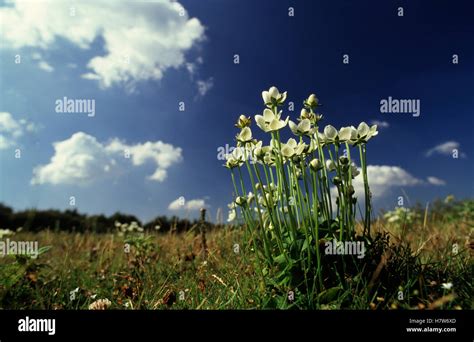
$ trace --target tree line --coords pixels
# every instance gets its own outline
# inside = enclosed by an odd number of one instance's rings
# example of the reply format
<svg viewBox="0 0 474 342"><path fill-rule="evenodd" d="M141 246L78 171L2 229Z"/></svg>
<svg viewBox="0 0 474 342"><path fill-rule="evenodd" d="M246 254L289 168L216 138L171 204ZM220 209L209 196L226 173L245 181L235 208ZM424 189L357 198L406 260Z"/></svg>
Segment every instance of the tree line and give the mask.
<svg viewBox="0 0 474 342"><path fill-rule="evenodd" d="M69 209L62 211L54 209L44 210L31 209L16 211L0 202L0 229L9 229L15 231L21 228L28 231L38 231L48 229L59 231L82 232L91 232L104 233L117 230L115 223L129 224L135 221L146 230L154 230L162 232L174 231L179 232L189 230L199 223L197 219L191 220L177 217L157 216L152 220L145 223L138 219L136 216L117 212L110 216L102 215L89 215L77 212L77 209ZM208 228L213 228L214 224L206 223Z"/></svg>

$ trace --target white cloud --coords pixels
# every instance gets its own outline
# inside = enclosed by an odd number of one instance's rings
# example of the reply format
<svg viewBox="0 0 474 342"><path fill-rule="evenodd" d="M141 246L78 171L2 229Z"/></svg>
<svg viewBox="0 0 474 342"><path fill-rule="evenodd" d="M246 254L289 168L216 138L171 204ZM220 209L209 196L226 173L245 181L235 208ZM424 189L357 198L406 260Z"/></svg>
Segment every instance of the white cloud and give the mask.
<svg viewBox="0 0 474 342"><path fill-rule="evenodd" d="M370 189L373 199L381 198L388 194L393 188L404 186L413 186L423 184L423 181L415 177L399 166L377 165L367 165L367 175ZM364 185L362 171L358 168L361 172L358 176L354 178L352 185L353 184L356 195L359 199L364 199ZM332 197L337 197L337 192L336 188L332 188Z"/></svg>
<svg viewBox="0 0 474 342"><path fill-rule="evenodd" d="M445 142L435 146L427 151L425 154L426 157L430 157L434 154L439 154L443 155L452 156L455 149L459 151L460 146L459 142L453 141L448 141L446 142ZM460 153L461 158L462 157L466 157L465 153Z"/></svg>
<svg viewBox="0 0 474 342"><path fill-rule="evenodd" d="M184 197L180 197L170 203L168 207L168 209L174 211L181 210L185 210L194 211L199 210L208 206L206 203L205 199L194 199L187 201L186 201Z"/></svg>
<svg viewBox="0 0 474 342"><path fill-rule="evenodd" d="M41 61L38 63L38 67L43 70L47 72L51 72L54 71L54 68L49 64L45 61Z"/></svg>
<svg viewBox="0 0 474 342"><path fill-rule="evenodd" d="M433 176L429 176L431 177L427 177L427 180L430 184L438 186L442 186L446 185L446 182L443 180Z"/></svg>
<svg viewBox="0 0 474 342"><path fill-rule="evenodd" d="M4 42L14 49L28 47L48 49L59 39L65 39L82 49L88 49L97 38L103 39L105 55L95 56L86 64L90 71L83 76L88 79L98 79L102 87L109 87L115 84L124 84L132 88L136 82L144 80L160 80L167 69L186 66L185 53L204 37L204 27L197 18L191 18L179 3L171 0L156 0L152 2L140 2L99 0L83 2L75 4L50 2L13 0L8 5L0 8L0 21L3 27L2 38ZM70 8L74 6L74 13Z"/></svg>
<svg viewBox="0 0 474 342"><path fill-rule="evenodd" d="M371 122L372 125L376 125L380 128L388 128L390 125L387 121L373 120Z"/></svg>
<svg viewBox="0 0 474 342"><path fill-rule="evenodd" d="M128 145L117 139L113 139L109 145L105 147L108 152L113 153L121 153L119 154L129 153L134 166L139 166L144 164L149 161L154 162L157 168L153 174L147 177L148 179L160 182L164 180L167 176L167 169L174 164L179 163L182 159L182 149L161 141L151 142L146 142L142 144Z"/></svg>
<svg viewBox="0 0 474 342"><path fill-rule="evenodd" d="M54 68L43 59L42 55L38 52L34 52L31 57L33 60L38 61L38 64L37 64L39 68L47 72L51 72L54 71ZM0 13L0 18L1 16L1 12ZM1 11L1 8L0 10Z"/></svg>
<svg viewBox="0 0 474 342"><path fill-rule="evenodd" d="M200 96L205 96L212 87L213 87L214 83L212 76L211 78L210 78L206 80L198 80L196 83L198 88L198 92Z"/></svg>
<svg viewBox="0 0 474 342"><path fill-rule="evenodd" d="M151 180L161 182L166 178L168 168L181 160L182 149L159 141L133 145L126 144L116 138L107 144L100 143L96 138L83 132L77 132L67 139L53 144L55 152L48 164L36 166L33 171L32 184L88 184L102 177L108 177L118 173L120 167L116 161L128 160L126 156L129 156L133 166L139 166L151 161L156 167L155 173L148 177Z"/></svg>
<svg viewBox="0 0 474 342"><path fill-rule="evenodd" d="M36 126L32 123L24 119L16 120L13 117L10 112L0 112L0 150L4 149L16 144L16 140L20 137L26 132L31 132L35 130Z"/></svg>

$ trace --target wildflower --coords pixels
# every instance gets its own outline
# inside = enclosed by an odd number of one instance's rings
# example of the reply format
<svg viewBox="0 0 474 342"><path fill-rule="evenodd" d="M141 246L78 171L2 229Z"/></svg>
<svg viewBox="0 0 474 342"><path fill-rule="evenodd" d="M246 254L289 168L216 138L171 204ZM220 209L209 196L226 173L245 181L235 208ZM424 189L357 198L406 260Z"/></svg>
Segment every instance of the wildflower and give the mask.
<svg viewBox="0 0 474 342"><path fill-rule="evenodd" d="M352 126L347 126L349 127L342 127L339 132L339 141L342 142L346 142L351 143L356 141L357 139L357 130L356 128Z"/></svg>
<svg viewBox="0 0 474 342"><path fill-rule="evenodd" d="M282 105L284 101L285 101L287 96L287 92L281 93L281 95L279 91L276 87L272 86L268 91L263 91L262 93L262 97L266 106L270 108L273 106L277 106Z"/></svg>
<svg viewBox="0 0 474 342"><path fill-rule="evenodd" d="M363 123L360 123L357 129L357 142L360 143L365 143L372 137L377 135L378 133L377 129L377 125L372 125L370 128L365 122L361 122Z"/></svg>
<svg viewBox="0 0 474 342"><path fill-rule="evenodd" d="M316 158L312 160L311 160L309 164L311 169L314 171L316 171L320 170L322 167L321 163L318 158L317 160Z"/></svg>
<svg viewBox="0 0 474 342"><path fill-rule="evenodd" d="M335 164L332 160L328 159L327 161L326 159L326 168L330 171L334 171L336 169L336 165Z"/></svg>
<svg viewBox="0 0 474 342"><path fill-rule="evenodd" d="M231 209L230 211L229 209L228 215L227 222L232 222L236 219L237 213L236 215L236 211L235 209Z"/></svg>
<svg viewBox="0 0 474 342"><path fill-rule="evenodd" d="M322 114L318 114L311 112L307 111L307 109L305 108L303 108L300 113L299 121L301 121L307 119L309 120L311 124L316 125L322 118L323 117Z"/></svg>
<svg viewBox="0 0 474 342"><path fill-rule="evenodd" d="M281 110L278 114L274 114L273 111L268 108L264 110L263 115L255 115L255 120L257 124L263 131L268 132L277 131L281 129L287 125L289 120L289 117L286 118L286 120L280 120L281 114Z"/></svg>
<svg viewBox="0 0 474 342"><path fill-rule="evenodd" d="M293 134L300 136L310 134L312 133L311 123L309 119L303 119L297 124L290 120L289 122L289 126Z"/></svg>
<svg viewBox="0 0 474 342"><path fill-rule="evenodd" d="M251 123L251 118L244 115L240 115L236 124L234 125L237 127L242 129L246 127L249 127Z"/></svg>
<svg viewBox="0 0 474 342"><path fill-rule="evenodd" d="M295 155L298 156L302 154L306 147L306 144L302 143L297 143L295 139L291 138L287 141L287 143L282 145L281 152L282 155L286 158L290 158Z"/></svg>
<svg viewBox="0 0 474 342"><path fill-rule="evenodd" d="M243 143L245 143L244 144L249 142L252 141L252 133L250 128L248 127L244 127L239 134L237 134L236 138L238 142Z"/></svg>
<svg viewBox="0 0 474 342"><path fill-rule="evenodd" d="M111 301L107 299L100 299L94 302L89 305L89 310L105 310L112 305Z"/></svg>
<svg viewBox="0 0 474 342"><path fill-rule="evenodd" d="M451 282L447 282L449 283L443 283L441 286L443 289L448 290L452 289L453 285Z"/></svg>
<svg viewBox="0 0 474 342"><path fill-rule="evenodd" d="M239 206L244 206L247 202L246 198L242 196L238 196L235 201L235 203Z"/></svg>
<svg viewBox="0 0 474 342"><path fill-rule="evenodd" d="M319 100L316 96L315 94L311 94L304 102L304 106L307 108L312 109L316 108L319 104Z"/></svg>
<svg viewBox="0 0 474 342"><path fill-rule="evenodd" d="M240 166L239 167L244 163L243 157L244 159L243 153L241 148L235 148L232 152L232 153L226 156L227 160L225 166L226 167L230 169Z"/></svg>
<svg viewBox="0 0 474 342"><path fill-rule="evenodd" d="M249 204L250 203L254 200L255 196L252 192L249 192L247 196L247 200Z"/></svg>

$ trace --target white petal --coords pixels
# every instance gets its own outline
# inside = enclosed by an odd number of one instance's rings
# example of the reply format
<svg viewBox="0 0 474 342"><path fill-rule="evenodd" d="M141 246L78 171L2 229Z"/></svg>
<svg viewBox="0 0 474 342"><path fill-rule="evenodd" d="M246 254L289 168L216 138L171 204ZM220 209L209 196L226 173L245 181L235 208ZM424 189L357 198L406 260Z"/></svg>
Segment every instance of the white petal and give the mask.
<svg viewBox="0 0 474 342"><path fill-rule="evenodd" d="M299 123L298 128L299 131L305 133L309 131L311 127L311 124L309 119L304 119Z"/></svg>
<svg viewBox="0 0 474 342"><path fill-rule="evenodd" d="M281 150L282 155L288 158L289 157L293 156L294 152L294 149L291 147L287 145L284 145Z"/></svg>
<svg viewBox="0 0 474 342"><path fill-rule="evenodd" d="M264 118L266 122L271 122L274 118L275 120L275 116L274 114L271 110L267 108L267 109L264 110L263 114L263 118Z"/></svg>
<svg viewBox="0 0 474 342"><path fill-rule="evenodd" d="M334 140L337 136L337 131L333 126L329 125L327 125L324 129L324 133L327 138L331 140Z"/></svg>
<svg viewBox="0 0 474 342"><path fill-rule="evenodd" d="M298 134L298 128L296 124L292 121L290 119L289 124L289 126L291 130L294 134Z"/></svg>
<svg viewBox="0 0 474 342"><path fill-rule="evenodd" d="M357 130L359 135L359 136L363 137L367 135L370 129L368 125L364 122L360 123Z"/></svg>
<svg viewBox="0 0 474 342"><path fill-rule="evenodd" d="M271 97L268 91L263 91L262 93L262 97L264 101L265 104L271 102Z"/></svg>
<svg viewBox="0 0 474 342"><path fill-rule="evenodd" d="M295 139L291 138L289 139L288 140L286 145L290 146L291 148L295 148L297 145L297 143Z"/></svg>
<svg viewBox="0 0 474 342"><path fill-rule="evenodd" d="M269 93L272 98L277 99L280 94L278 90L275 86L273 86L269 89Z"/></svg>
<svg viewBox="0 0 474 342"><path fill-rule="evenodd" d="M339 132L339 136L340 140L345 141L350 140L351 138L351 128L349 127L342 127Z"/></svg>
<svg viewBox="0 0 474 342"><path fill-rule="evenodd" d="M263 130L267 129L266 128L266 122L263 116L261 115L255 115L255 121L258 126Z"/></svg>
<svg viewBox="0 0 474 342"><path fill-rule="evenodd" d="M246 142L246 141L250 141L252 138L252 133L250 128L248 127L244 127L241 131L239 135L240 140Z"/></svg>

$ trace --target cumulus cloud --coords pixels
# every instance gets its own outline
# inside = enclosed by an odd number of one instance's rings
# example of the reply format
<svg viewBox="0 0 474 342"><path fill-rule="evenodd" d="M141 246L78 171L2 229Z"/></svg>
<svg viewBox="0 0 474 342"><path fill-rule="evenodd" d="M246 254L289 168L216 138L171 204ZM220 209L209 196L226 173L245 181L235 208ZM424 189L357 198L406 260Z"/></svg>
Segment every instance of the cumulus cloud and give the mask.
<svg viewBox="0 0 474 342"><path fill-rule="evenodd" d="M181 210L185 210L194 211L199 210L208 206L206 203L205 199L194 199L187 201L186 201L184 197L180 197L170 203L168 207L168 209L174 211Z"/></svg>
<svg viewBox="0 0 474 342"><path fill-rule="evenodd" d="M13 117L10 112L0 112L0 150L5 149L11 146L16 144L16 140L20 137L26 132L31 132L35 130L36 126L32 123L24 119L16 120Z"/></svg>
<svg viewBox="0 0 474 342"><path fill-rule="evenodd" d="M376 200L382 198L391 192L390 191L398 187L405 186L414 186L423 184L422 180L415 177L399 166L377 165L367 165L367 174L371 193L373 200ZM364 202L364 185L362 173L353 179L353 184L356 196L359 198L359 201ZM336 208L335 200L337 197L337 190L334 186L331 191L333 202L333 208Z"/></svg>
<svg viewBox="0 0 474 342"><path fill-rule="evenodd" d="M167 177L167 169L182 159L182 149L160 141L131 145L127 144L116 138L108 143L101 143L94 137L83 132L77 132L68 139L53 143L54 153L48 164L36 166L33 171L32 184L43 184L48 183L56 185L61 184L89 184L100 178L118 174L119 166L117 161L130 159L133 166L139 166L149 162L153 163L156 167L155 173L147 177L151 180L161 182Z"/></svg>
<svg viewBox="0 0 474 342"><path fill-rule="evenodd" d="M105 54L96 56L90 59L87 65L89 71L82 77L99 81L101 86L106 88L116 84L123 84L133 87L136 82L146 80L160 80L167 69L172 68L186 67L185 53L204 37L204 27L197 18L190 18L187 12L178 2L170 0L156 0L152 2L140 2L99 0L83 2L75 4L50 2L13 0L6 6L0 8L0 21L3 27L2 38L5 44L15 49L26 47L48 49L59 39L65 39L82 49L88 49L97 38L103 39ZM44 62L43 69L48 68Z"/></svg>
<svg viewBox="0 0 474 342"><path fill-rule="evenodd" d="M427 177L427 179L428 183L434 185L438 186L442 186L446 185L446 182L443 180L433 176L429 176L431 177Z"/></svg>
<svg viewBox="0 0 474 342"><path fill-rule="evenodd" d="M154 173L148 177L151 180L162 182L167 176L167 169L174 164L179 163L182 159L182 149L161 141L151 142L146 142L142 144L129 145L116 138L115 138L104 148L111 153L129 153L134 166L139 166L144 164L149 161L153 162L157 167Z"/></svg>
<svg viewBox="0 0 474 342"><path fill-rule="evenodd" d="M373 120L371 122L372 125L376 125L380 128L388 128L390 125L387 121Z"/></svg>
<svg viewBox="0 0 474 342"><path fill-rule="evenodd" d="M424 156L429 157L435 154L438 154L450 156L453 155L454 150L458 150L459 152L460 144L461 143L454 141L448 141L446 142L445 142L435 146L427 151L426 152ZM466 157L464 153L460 153L461 158L462 157Z"/></svg>

